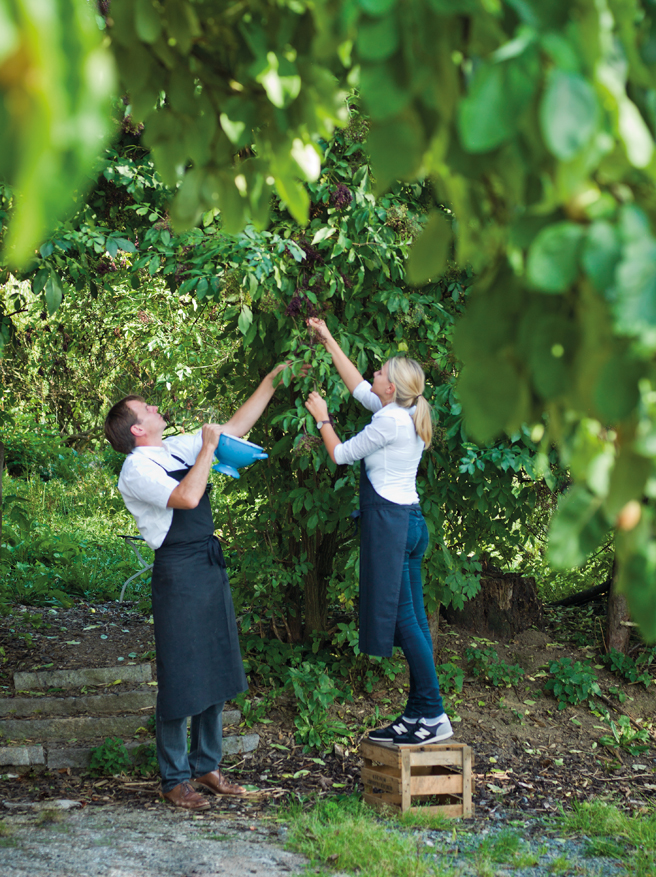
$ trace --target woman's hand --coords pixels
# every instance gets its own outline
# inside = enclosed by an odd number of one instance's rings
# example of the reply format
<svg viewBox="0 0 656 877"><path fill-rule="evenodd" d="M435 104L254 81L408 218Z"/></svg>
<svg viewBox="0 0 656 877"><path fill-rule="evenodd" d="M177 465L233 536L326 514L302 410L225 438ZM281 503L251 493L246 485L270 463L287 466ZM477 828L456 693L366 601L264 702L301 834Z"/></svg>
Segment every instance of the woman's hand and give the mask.
<svg viewBox="0 0 656 877"><path fill-rule="evenodd" d="M325 347L330 341L334 340L324 320L317 318L308 318L307 323L308 327L314 331L318 341L319 340Z"/></svg>
<svg viewBox="0 0 656 877"><path fill-rule="evenodd" d="M318 392L311 392L305 404L305 406L312 416L318 421L325 421L329 420L327 404L324 398L320 396Z"/></svg>

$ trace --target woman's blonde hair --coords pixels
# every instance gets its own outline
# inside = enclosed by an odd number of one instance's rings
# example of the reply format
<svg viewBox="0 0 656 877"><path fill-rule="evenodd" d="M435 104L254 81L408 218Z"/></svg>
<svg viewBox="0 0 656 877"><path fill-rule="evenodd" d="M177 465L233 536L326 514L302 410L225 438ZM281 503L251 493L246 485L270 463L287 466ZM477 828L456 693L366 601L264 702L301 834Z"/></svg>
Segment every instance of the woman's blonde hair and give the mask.
<svg viewBox="0 0 656 877"><path fill-rule="evenodd" d="M425 384L425 375L419 363L412 359L405 357L398 356L387 360L388 372L387 370L388 379L395 387L395 393L394 400L400 407L409 408L416 406L416 411L412 416L417 433L424 442L426 449L431 445L433 431L431 407L423 395Z"/></svg>

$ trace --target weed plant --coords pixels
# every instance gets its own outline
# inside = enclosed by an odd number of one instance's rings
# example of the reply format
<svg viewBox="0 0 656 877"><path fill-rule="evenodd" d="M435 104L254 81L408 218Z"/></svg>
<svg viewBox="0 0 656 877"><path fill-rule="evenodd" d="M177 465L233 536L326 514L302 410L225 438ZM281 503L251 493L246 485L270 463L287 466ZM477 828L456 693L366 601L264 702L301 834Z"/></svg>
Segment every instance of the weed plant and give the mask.
<svg viewBox="0 0 656 877"><path fill-rule="evenodd" d="M469 663L472 674L477 677L481 677L496 687L510 687L519 683L525 671L517 664L510 665L500 660L495 649L475 646L471 646L466 649L464 654L465 660Z"/></svg>
<svg viewBox="0 0 656 877"><path fill-rule="evenodd" d="M650 674L640 668L645 665L649 666L651 662L650 657L645 651L637 660L632 657L612 648L608 653L602 656L603 663L607 666L610 671L631 683L641 683L647 688L652 681Z"/></svg>
<svg viewBox="0 0 656 877"><path fill-rule="evenodd" d="M565 657L552 662L548 668L553 677L547 680L544 687L546 692L551 693L558 701L558 710L564 709L569 705L577 705L586 701L590 701L593 695L600 695L601 691L593 668L589 663L577 661L573 662L571 658Z"/></svg>
<svg viewBox="0 0 656 877"><path fill-rule="evenodd" d="M123 773L129 773L132 768L132 761L123 741L117 737L107 737L104 743L91 750L89 769L92 774L114 776Z"/></svg>

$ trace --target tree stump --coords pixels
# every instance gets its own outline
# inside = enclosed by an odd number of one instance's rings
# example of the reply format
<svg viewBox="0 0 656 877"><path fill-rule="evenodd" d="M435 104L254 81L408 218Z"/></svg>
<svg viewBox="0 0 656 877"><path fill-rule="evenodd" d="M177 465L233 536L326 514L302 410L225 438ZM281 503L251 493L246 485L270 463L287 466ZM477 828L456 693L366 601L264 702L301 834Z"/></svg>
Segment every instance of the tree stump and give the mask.
<svg viewBox="0 0 656 877"><path fill-rule="evenodd" d="M478 594L466 603L462 610L457 610L452 607L443 609L447 621L473 631L480 635L508 640L532 626L541 628L543 624L542 604L538 596L534 578L489 569L481 578L481 588Z"/></svg>

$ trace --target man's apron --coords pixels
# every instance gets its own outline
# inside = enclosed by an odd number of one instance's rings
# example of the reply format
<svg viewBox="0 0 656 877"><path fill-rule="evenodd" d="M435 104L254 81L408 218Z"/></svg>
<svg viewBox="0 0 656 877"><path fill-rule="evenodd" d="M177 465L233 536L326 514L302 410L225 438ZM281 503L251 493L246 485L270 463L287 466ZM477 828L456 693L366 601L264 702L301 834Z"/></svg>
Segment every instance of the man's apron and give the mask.
<svg viewBox="0 0 656 877"><path fill-rule="evenodd" d="M371 655L387 657L392 656L403 563L408 534L410 506L397 504L387 500L376 493L367 475L364 461L362 459L360 477L360 518L361 534L360 553L359 628L359 646L361 651Z"/></svg>
<svg viewBox="0 0 656 877"><path fill-rule="evenodd" d="M209 706L232 698L248 688L240 652L234 608L221 546L214 534L214 525L208 495L212 485L208 485L197 507L189 510L174 509L171 526L163 543L156 551L151 583L158 681L157 712L160 719L168 720L197 715ZM186 468L167 473L179 483L190 470Z"/></svg>

